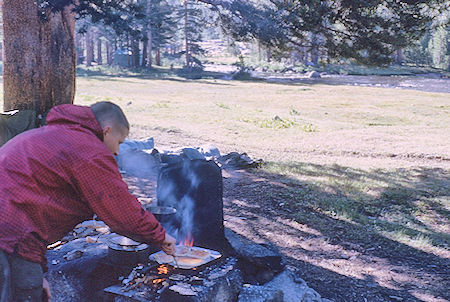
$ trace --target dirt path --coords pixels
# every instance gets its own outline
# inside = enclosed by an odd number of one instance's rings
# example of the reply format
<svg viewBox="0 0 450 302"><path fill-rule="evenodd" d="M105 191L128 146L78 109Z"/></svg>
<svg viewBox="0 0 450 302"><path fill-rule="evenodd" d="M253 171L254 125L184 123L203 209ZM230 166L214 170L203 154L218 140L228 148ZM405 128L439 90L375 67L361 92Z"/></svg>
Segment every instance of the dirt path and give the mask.
<svg viewBox="0 0 450 302"><path fill-rule="evenodd" d="M450 295L448 291L450 287L450 254L437 255L420 251L400 243L366 231L363 226L330 218L310 208L299 205L295 208L296 213L303 211L305 215L295 216L293 211L282 205L293 203L284 193L289 185L279 177L267 174L259 170L223 170L225 226L255 242L269 242L277 246L285 257L287 264L299 268L305 281L323 297L337 301L416 301L439 302L450 301ZM124 176L125 181L129 184L130 191L137 197L152 197L156 200L155 192L157 183L153 180Z"/></svg>
<svg viewBox="0 0 450 302"><path fill-rule="evenodd" d="M296 222L291 211L280 206L280 203L290 203L285 197L279 198L278 193L283 191L286 186L281 180L264 174L257 170L224 172L224 199L225 225L238 233L258 242L270 242L278 247L286 257L288 264L300 268L304 280L324 297L336 301L449 301L450 275L450 263L448 255L435 255L422 252L400 243L372 234L366 234L363 227L326 217L312 209L296 208L309 213L311 220Z"/></svg>

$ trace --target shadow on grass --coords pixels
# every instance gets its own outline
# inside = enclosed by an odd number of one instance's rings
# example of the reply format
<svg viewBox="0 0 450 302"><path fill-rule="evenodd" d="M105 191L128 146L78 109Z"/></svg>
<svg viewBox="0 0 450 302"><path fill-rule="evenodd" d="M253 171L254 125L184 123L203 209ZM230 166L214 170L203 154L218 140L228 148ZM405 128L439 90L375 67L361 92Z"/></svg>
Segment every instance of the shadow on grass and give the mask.
<svg viewBox="0 0 450 302"><path fill-rule="evenodd" d="M77 76L82 77L91 77L101 81L111 80L119 77L121 82L126 78L133 78L151 80L165 80L192 83L201 83L211 85L233 85L232 82L251 83L260 83L278 85L284 85L292 87L312 87L316 85L343 86L355 85L356 86L380 88L399 88L409 90L414 90L443 93L449 93L448 85L448 79L425 79L415 78L413 86L410 81L401 82L405 80L397 77L373 76L369 75L365 76L345 76L314 78L286 78L281 75L268 78L268 76L262 77L253 76L241 77L235 77L236 74L221 72L205 71L188 73L181 68L168 68L160 67L132 69L106 66L89 67L89 68L79 66L77 69ZM230 84L222 83L227 80ZM222 82L216 82L218 80L222 80Z"/></svg>
<svg viewBox="0 0 450 302"><path fill-rule="evenodd" d="M433 218L450 218L450 212L444 203L435 201L450 197L450 176L444 169L428 168L423 167L412 170L401 169L388 171L376 170L369 172L362 170L335 165L325 166L313 164L295 163L284 165L281 169L301 175L322 179L311 183L303 184L292 177L284 177L286 182L292 183L288 190L294 197L293 202L298 205L320 208L324 212L343 217L357 223L370 224L382 230L387 230L404 232L409 237L423 236L432 239L432 244L441 247L450 245L450 235L434 231L417 218L422 215L429 215ZM283 177L273 173L271 177ZM323 192L324 188L328 188L328 192ZM410 225L418 228L408 227Z"/></svg>
<svg viewBox="0 0 450 302"><path fill-rule="evenodd" d="M391 296L401 297L405 301L420 301L412 292L430 296L450 298L448 290L450 283L446 276L450 276L450 260L445 256L440 256L448 251L450 235L446 233L438 231L425 225L417 216L421 214L427 214L436 219L431 224L438 223L441 218L446 221L449 213L444 203L450 194L450 179L446 170L422 168L411 170L401 169L390 171L365 171L341 166L315 165L307 163L291 163L277 168L282 171L254 170L254 179L237 180L233 198L246 200L247 205L262 204L261 208L239 204L233 205L235 213L255 213L276 221L275 216L262 212L270 210L281 217L294 220L321 234L313 235L294 230L298 237L304 238L322 237L327 243L344 249L358 252L358 259L362 259L369 265L380 260L387 271L393 266L400 267L407 277L404 281L392 281L395 285L388 288L377 283L377 274L366 274L363 279L346 276L344 267L333 271L309 262L290 257L288 261L300 267L308 284L324 296L339 301L392 301ZM290 252L299 252L307 257L319 259L339 258L334 250L319 249L315 251L288 247L283 251L290 256ZM246 227L268 241L272 241L266 233L277 231L264 229L258 220L246 219ZM424 244L440 249L442 253L427 252L405 243L416 238L427 238ZM306 181L284 175L286 171L300 175L307 175ZM293 232L292 226L284 223L279 231ZM375 195L366 193L370 188L383 188ZM311 180L315 178L332 179L326 183ZM398 238L388 235L396 232L400 234ZM428 198L435 198L430 206Z"/></svg>
<svg viewBox="0 0 450 302"><path fill-rule="evenodd" d="M126 79L163 80L187 83L191 82L194 83L199 83L212 85L231 86L231 84L207 81L210 80L215 80L224 78L227 74L218 72L212 72L190 73L183 72L181 68L165 69L161 68L143 69L106 68L95 68L89 69L77 67L77 77L87 77L102 81L116 81L127 82Z"/></svg>

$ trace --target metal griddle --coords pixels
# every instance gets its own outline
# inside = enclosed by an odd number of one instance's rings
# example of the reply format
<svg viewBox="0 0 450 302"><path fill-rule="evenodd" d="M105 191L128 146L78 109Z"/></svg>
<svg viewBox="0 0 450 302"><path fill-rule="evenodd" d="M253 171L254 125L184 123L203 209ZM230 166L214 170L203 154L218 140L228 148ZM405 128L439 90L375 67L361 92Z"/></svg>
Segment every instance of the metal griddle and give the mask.
<svg viewBox="0 0 450 302"><path fill-rule="evenodd" d="M163 262L158 260L160 260L157 255L161 255L166 254L162 251L160 251L149 256L150 260L157 262L160 264L168 264L176 268L185 269L192 269L210 262L219 258L222 256L218 251L216 251L204 248L198 247L191 247L189 248L194 249L201 250L209 252L209 257L203 259L197 258L196 259L202 260L198 262L198 263L190 265L184 265L176 262L174 258L172 257L171 256L172 260L168 262ZM178 259L184 257L190 258L194 258L196 257L183 256L179 256Z"/></svg>

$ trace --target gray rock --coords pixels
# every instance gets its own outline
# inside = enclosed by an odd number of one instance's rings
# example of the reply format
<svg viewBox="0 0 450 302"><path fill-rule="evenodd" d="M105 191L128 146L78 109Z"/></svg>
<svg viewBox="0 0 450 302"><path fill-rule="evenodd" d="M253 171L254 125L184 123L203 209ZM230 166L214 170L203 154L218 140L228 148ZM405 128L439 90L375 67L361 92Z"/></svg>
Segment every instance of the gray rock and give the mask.
<svg viewBox="0 0 450 302"><path fill-rule="evenodd" d="M288 267L271 281L264 286L271 288L277 288L283 292L283 302L322 302L321 296L315 291L307 286L307 284L299 277L299 273L296 269Z"/></svg>
<svg viewBox="0 0 450 302"><path fill-rule="evenodd" d="M181 154L181 155L187 159L192 160L197 159L201 159L205 160L206 159L205 156L200 153L197 149L191 148L183 148Z"/></svg>
<svg viewBox="0 0 450 302"><path fill-rule="evenodd" d="M227 262L209 273L209 278L200 285L190 285L190 290L196 294L194 295L183 295L177 290L171 290L170 288L164 291L161 295L161 300L164 301L197 302L210 302L214 301L221 302L232 302L236 300L243 284L242 277L242 272L237 267L237 259L229 258Z"/></svg>
<svg viewBox="0 0 450 302"><path fill-rule="evenodd" d="M307 73L304 75L308 78L321 78L321 76L319 72L315 71L312 71Z"/></svg>
<svg viewBox="0 0 450 302"><path fill-rule="evenodd" d="M236 256L242 263L243 270L248 279L246 281L252 283L256 282L260 284L268 282L276 274L282 271L285 265L284 260L281 254L275 246L268 244L257 244L243 237L238 235L229 229L225 227L225 236L231 246L236 254Z"/></svg>
<svg viewBox="0 0 450 302"><path fill-rule="evenodd" d="M186 228L179 226L185 226L190 225L194 226L191 231L196 245L215 250L221 250L226 247L226 242L224 234L223 217L223 187L221 170L214 161L198 160L185 160L179 163L165 165L161 170L158 179L157 188L157 192L158 205L173 207L177 209L177 214L166 217L162 217L160 221L169 233L178 233L179 238L187 237Z"/></svg>
<svg viewBox="0 0 450 302"><path fill-rule="evenodd" d="M230 168L245 168L258 167L262 162L262 160L254 160L252 159L245 153L240 154L236 152L232 152L230 153L225 155L218 158L217 161L223 165Z"/></svg>
<svg viewBox="0 0 450 302"><path fill-rule="evenodd" d="M322 302L327 301L321 299L320 295L315 291L307 286L307 285L299 276L298 271L293 268L287 268L279 274L271 281L262 286L256 286L244 287L239 296L238 302L245 302L249 301L262 302L270 301L295 302Z"/></svg>
<svg viewBox="0 0 450 302"><path fill-rule="evenodd" d="M32 129L36 127L36 112L33 110L25 110L19 111L15 110L10 112L4 113L0 113L0 147L4 144L9 140L15 136L25 131Z"/></svg>
<svg viewBox="0 0 450 302"><path fill-rule="evenodd" d="M319 294L314 290L310 288L306 291L304 298L303 296L303 298L302 302L323 302L323 300Z"/></svg>
<svg viewBox="0 0 450 302"><path fill-rule="evenodd" d="M219 150L216 146L212 145L205 145L198 147L198 151L206 157L209 158L219 158L221 155Z"/></svg>
<svg viewBox="0 0 450 302"><path fill-rule="evenodd" d="M98 301L103 294L103 289L108 286L116 282L121 272L116 272L113 267L105 263L108 251L106 244L88 244L84 238L74 240L63 245L58 249L47 251L48 267L48 271L45 275L50 285L52 292L52 302ZM69 260L64 259L64 255L72 251L81 251L82 255L77 258L68 258Z"/></svg>
<svg viewBox="0 0 450 302"><path fill-rule="evenodd" d="M250 286L244 286L240 293L238 298L238 302L283 302L283 293L280 289L268 288L264 286L256 286L252 285Z"/></svg>

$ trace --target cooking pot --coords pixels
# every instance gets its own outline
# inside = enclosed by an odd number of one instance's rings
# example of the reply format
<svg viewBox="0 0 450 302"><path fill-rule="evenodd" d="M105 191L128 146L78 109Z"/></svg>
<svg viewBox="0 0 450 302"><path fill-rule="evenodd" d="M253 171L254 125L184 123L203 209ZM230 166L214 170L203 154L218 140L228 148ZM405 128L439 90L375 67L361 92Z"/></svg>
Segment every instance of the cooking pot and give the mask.
<svg viewBox="0 0 450 302"><path fill-rule="evenodd" d="M146 244L137 242L129 238L122 236L115 236L107 241L108 249L108 258L111 263L122 265L136 265L139 263L146 263L151 252L150 246Z"/></svg>
<svg viewBox="0 0 450 302"><path fill-rule="evenodd" d="M145 205L144 208L155 216L157 220L161 222L161 219L164 218L169 218L173 216L177 212L175 208L171 207L157 206L149 205Z"/></svg>

